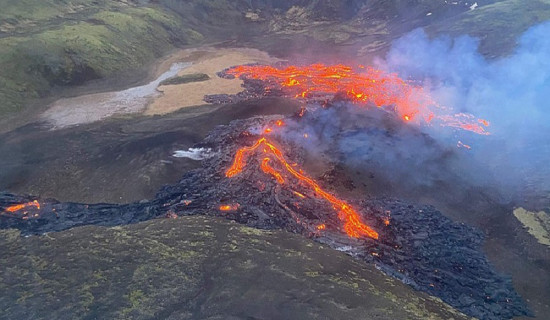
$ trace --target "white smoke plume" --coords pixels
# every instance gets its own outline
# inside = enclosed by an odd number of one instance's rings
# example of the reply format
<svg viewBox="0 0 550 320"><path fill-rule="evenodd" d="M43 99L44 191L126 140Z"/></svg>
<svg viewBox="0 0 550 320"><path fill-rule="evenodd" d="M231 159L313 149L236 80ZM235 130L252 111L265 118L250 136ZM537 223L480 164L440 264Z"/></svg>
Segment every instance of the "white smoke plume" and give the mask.
<svg viewBox="0 0 550 320"><path fill-rule="evenodd" d="M443 142L452 143L451 139L460 140L473 147L462 159L463 169L473 177L477 177L477 183L498 187L505 197L521 200L531 193L550 194L550 36L550 23L545 23L531 28L520 37L515 52L509 56L495 60L487 60L477 51L478 41L468 36L453 39L446 37L431 39L421 30L416 30L395 42L384 61L378 61L379 65L404 77L423 81L435 100L460 112L468 112L491 122L491 136L480 136L464 133L451 135L442 128L426 128L426 132Z"/></svg>
<svg viewBox="0 0 550 320"><path fill-rule="evenodd" d="M330 155L334 161L344 163L353 169L378 173L391 185L397 185L415 189L436 188L442 181L448 183L460 182L474 188L485 188L501 202L523 204L530 199L546 199L546 206L550 200L550 39L550 22L530 29L519 39L516 51L509 56L495 60L488 60L477 52L478 41L468 36L458 38L442 37L431 39L421 30L416 30L395 42L385 59L377 61L378 67L390 72L397 72L401 77L421 84L438 104L458 112L470 113L491 123L488 136L437 124L405 123L391 111L348 104L343 102L326 109L315 108L296 123L289 120L282 136L320 155ZM309 138L304 139L304 134L309 134Z"/></svg>

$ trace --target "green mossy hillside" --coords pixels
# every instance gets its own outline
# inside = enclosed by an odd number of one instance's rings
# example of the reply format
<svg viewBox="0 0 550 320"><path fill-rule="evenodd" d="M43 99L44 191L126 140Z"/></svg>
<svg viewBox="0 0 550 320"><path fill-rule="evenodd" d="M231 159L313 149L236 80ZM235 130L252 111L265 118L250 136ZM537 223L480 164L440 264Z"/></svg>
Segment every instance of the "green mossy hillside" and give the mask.
<svg viewBox="0 0 550 320"><path fill-rule="evenodd" d="M439 300L417 291L385 275L370 265L297 235L279 231L268 231L249 228L224 219L196 216L174 219L158 219L138 224L111 228L91 226L24 238L15 230L0 230L0 297L1 319L12 319L381 319L451 319L462 320L467 318Z"/></svg>
<svg viewBox="0 0 550 320"><path fill-rule="evenodd" d="M177 46L199 42L202 38L201 34L185 26L178 16L158 7L145 7L114 1L110 4L104 3L104 7L97 5L76 13L69 13L66 17L52 16L49 7L43 9L45 0L35 1L28 0L16 7L12 2L1 15L0 26L9 32L0 33L0 114L7 114L19 111L28 99L48 96L54 86L68 86L82 84L90 80L110 77L132 70L139 69ZM41 29L29 27L25 30L24 22L29 23L31 15L35 19L33 25L44 23ZM17 9L24 5L34 9L19 15ZM9 30L6 25L17 25L19 32ZM52 7L61 2L50 0ZM6 18L11 11L11 18Z"/></svg>

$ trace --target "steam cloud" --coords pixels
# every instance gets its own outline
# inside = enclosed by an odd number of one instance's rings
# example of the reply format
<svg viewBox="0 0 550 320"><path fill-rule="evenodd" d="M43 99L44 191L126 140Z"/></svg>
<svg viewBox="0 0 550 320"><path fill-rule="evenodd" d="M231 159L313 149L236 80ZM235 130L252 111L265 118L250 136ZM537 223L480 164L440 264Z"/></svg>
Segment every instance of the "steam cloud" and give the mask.
<svg viewBox="0 0 550 320"><path fill-rule="evenodd" d="M463 169L477 179L477 183L498 186L502 196L518 201L535 193L550 194L550 36L550 22L530 28L519 40L517 48L513 55L489 62L477 50L479 41L467 36L456 38L442 37L431 40L422 30L416 30L395 42L385 60L379 64L406 77L423 80L435 100L458 111L468 112L491 121L491 136L483 137L461 133L464 142L473 146L471 152L462 157ZM458 137L446 135L442 128L428 128L428 132L437 139L444 141Z"/></svg>
<svg viewBox="0 0 550 320"><path fill-rule="evenodd" d="M363 108L343 103L333 108L319 109L306 115L299 124L288 123L284 133L285 139L293 140L311 151L329 155L330 160L342 162L354 169L384 173L387 183L414 188L432 187L442 181L459 181L475 187L482 187L499 196L501 201L518 203L530 199L547 198L550 193L550 111L550 43L550 22L531 28L520 39L516 50L511 56L489 61L477 52L478 41L466 35L458 38L442 37L431 39L421 30L416 30L396 41L385 59L377 61L378 67L397 73L402 77L419 81L439 104L451 108L456 112L465 112L490 121L490 136L482 136L471 132L433 125L416 127L411 124L405 126L390 119L387 112ZM458 140L471 146L471 150L457 147ZM309 139L303 139L304 132L309 132Z"/></svg>

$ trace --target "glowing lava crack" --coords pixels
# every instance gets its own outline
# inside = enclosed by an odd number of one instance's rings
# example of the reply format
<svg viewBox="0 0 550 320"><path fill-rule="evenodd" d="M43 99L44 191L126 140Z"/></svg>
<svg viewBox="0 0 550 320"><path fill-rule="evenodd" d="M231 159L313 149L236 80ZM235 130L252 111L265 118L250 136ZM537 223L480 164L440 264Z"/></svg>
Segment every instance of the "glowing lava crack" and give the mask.
<svg viewBox="0 0 550 320"><path fill-rule="evenodd" d="M303 174L301 170L297 171L287 162L282 153L278 148L264 137L262 137L253 145L249 147L243 147L237 151L232 165L226 172L226 176L230 178L239 174L243 169L246 164L246 156L257 150L260 146L264 146L263 152L276 158L285 170L302 183L313 189L317 195L330 202L338 213L338 218L344 222L344 230L350 237L357 238L365 236L375 239L379 237L378 233L362 222L358 213L350 206L345 202L325 191L312 179ZM281 173L269 165L270 157L266 157L262 160L261 167L262 171L273 176L280 185L286 183Z"/></svg>

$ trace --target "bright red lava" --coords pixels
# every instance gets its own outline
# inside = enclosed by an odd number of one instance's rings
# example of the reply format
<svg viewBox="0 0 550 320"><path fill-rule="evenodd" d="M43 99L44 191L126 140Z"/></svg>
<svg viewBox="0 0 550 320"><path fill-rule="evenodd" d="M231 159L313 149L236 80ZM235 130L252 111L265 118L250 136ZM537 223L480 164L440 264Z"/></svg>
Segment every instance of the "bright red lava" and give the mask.
<svg viewBox="0 0 550 320"><path fill-rule="evenodd" d="M346 94L352 101L358 104L373 104L378 107L387 106L393 106L399 117L405 121L422 121L429 123L435 120L444 126L454 127L484 135L490 134L485 129L491 124L485 120L461 113L449 115L429 97L422 87L401 79L396 73L387 73L372 67L360 66L356 68L340 64L336 65L313 64L304 66L289 66L282 68L258 65L244 65L233 67L226 73L238 77L245 76L249 78L262 80L268 83L274 83L285 91L289 95L299 98L307 98L311 96L335 95L342 92Z"/></svg>
<svg viewBox="0 0 550 320"><path fill-rule="evenodd" d="M267 155L274 156L286 171L297 179L311 188L321 197L330 202L338 213L339 219L344 222L344 230L350 237L357 238L365 236L375 239L379 237L378 233L362 222L358 213L346 203L325 191L312 179L303 174L302 170L296 170L288 163L279 149L264 137L262 137L249 147L244 147L237 150L232 166L226 172L226 176L230 178L235 176L241 172L246 164L246 156L257 150L260 146L264 147L263 152ZM283 185L285 181L281 173L269 165L270 158L266 156L261 163L261 167L262 171L273 176L279 184Z"/></svg>

